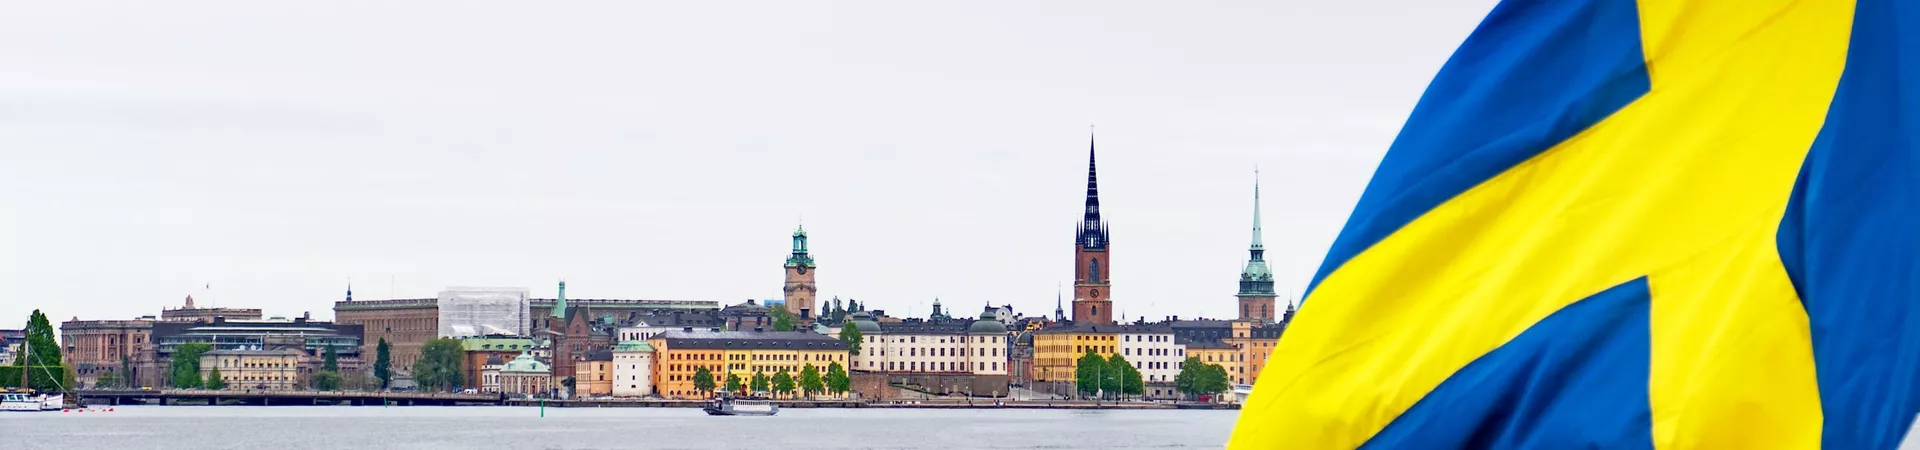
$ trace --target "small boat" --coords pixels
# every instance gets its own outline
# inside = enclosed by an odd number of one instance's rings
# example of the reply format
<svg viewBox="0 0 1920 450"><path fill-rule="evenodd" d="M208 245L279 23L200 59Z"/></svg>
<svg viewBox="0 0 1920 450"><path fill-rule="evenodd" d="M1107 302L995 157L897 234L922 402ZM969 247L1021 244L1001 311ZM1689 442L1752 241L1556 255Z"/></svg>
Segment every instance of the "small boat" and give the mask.
<svg viewBox="0 0 1920 450"><path fill-rule="evenodd" d="M778 412L778 407L770 402L761 400L747 400L737 399L725 393L717 396L707 404L703 406L703 410L709 415L720 416L772 416Z"/></svg>
<svg viewBox="0 0 1920 450"><path fill-rule="evenodd" d="M61 410L65 405L65 397L60 395L41 393L37 394L29 390L22 391L8 391L0 394L0 411L9 411L32 412ZM20 387L25 388L31 385L28 378L31 371L23 364L21 372ZM30 339L22 347L21 361L31 361L32 351Z"/></svg>
<svg viewBox="0 0 1920 450"><path fill-rule="evenodd" d="M0 411L10 411L33 412L60 410L64 405L64 399L61 395L43 394L34 394L26 392L9 392L0 394Z"/></svg>

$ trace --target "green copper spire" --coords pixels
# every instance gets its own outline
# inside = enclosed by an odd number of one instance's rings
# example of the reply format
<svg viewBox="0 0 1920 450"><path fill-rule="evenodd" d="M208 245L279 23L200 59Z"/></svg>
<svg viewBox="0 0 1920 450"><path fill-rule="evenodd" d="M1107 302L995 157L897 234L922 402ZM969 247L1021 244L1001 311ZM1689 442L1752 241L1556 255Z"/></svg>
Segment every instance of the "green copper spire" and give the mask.
<svg viewBox="0 0 1920 450"><path fill-rule="evenodd" d="M1264 249L1262 241L1259 193L1258 172L1256 168L1256 182L1254 188L1254 197L1252 242L1249 249L1250 257L1241 275L1239 296L1275 296L1272 273L1264 260Z"/></svg>
<svg viewBox="0 0 1920 450"><path fill-rule="evenodd" d="M556 318L565 318L567 306L565 294L566 284L563 279L558 285L558 293L555 305L552 310L552 316Z"/></svg>
<svg viewBox="0 0 1920 450"><path fill-rule="evenodd" d="M1256 182L1254 186L1254 198L1252 238L1250 249L1256 252L1263 252L1263 243L1261 227L1261 220L1259 186L1259 173L1257 167L1255 171L1256 178ZM1256 260L1260 259L1261 255L1257 253L1253 256Z"/></svg>
<svg viewBox="0 0 1920 450"><path fill-rule="evenodd" d="M808 253L807 242L807 234L802 226L798 226L792 236L792 253L786 263L785 267L795 267L804 266L810 268L815 267L814 262Z"/></svg>

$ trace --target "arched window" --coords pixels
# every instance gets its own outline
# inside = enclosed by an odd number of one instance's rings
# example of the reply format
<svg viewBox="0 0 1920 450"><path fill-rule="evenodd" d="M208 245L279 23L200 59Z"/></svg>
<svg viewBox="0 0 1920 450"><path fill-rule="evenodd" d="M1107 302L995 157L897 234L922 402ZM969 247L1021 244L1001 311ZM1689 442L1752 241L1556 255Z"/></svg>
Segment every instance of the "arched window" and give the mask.
<svg viewBox="0 0 1920 450"><path fill-rule="evenodd" d="M1100 264L1097 258L1095 258L1090 260L1088 277L1089 283L1096 284L1100 283Z"/></svg>

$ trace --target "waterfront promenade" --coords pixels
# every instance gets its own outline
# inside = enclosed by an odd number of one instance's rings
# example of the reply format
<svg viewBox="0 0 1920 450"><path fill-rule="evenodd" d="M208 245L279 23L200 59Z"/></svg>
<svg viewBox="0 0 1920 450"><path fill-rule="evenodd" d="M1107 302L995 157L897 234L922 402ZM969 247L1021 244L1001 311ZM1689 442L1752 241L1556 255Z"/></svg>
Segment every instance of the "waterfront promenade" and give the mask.
<svg viewBox="0 0 1920 450"><path fill-rule="evenodd" d="M697 408L704 404L704 400L630 399L603 398L566 400L510 398L497 394L424 393L341 391L242 391L220 390L87 390L77 394L88 406L151 405L284 406L342 405L359 406L482 406L486 405L539 406L562 408ZM1125 401L1031 400L961 399L942 398L938 399L890 401L838 400L778 400L773 402L783 408L900 408L923 409L1117 409L1140 410L1163 409L1238 409L1238 405Z"/></svg>

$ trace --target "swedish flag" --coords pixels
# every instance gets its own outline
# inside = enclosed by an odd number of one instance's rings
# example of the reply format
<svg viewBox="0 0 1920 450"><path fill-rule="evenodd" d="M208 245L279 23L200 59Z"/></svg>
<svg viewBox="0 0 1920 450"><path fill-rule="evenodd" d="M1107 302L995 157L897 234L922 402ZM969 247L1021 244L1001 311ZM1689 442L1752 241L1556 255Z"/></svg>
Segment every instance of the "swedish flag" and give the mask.
<svg viewBox="0 0 1920 450"><path fill-rule="evenodd" d="M1316 276L1297 318L1280 340L1239 419L1231 443L1238 448L1890 448L1900 443L1920 404L1920 122L1920 2L1894 0L1507 0L1495 8L1434 79L1380 166Z"/></svg>

